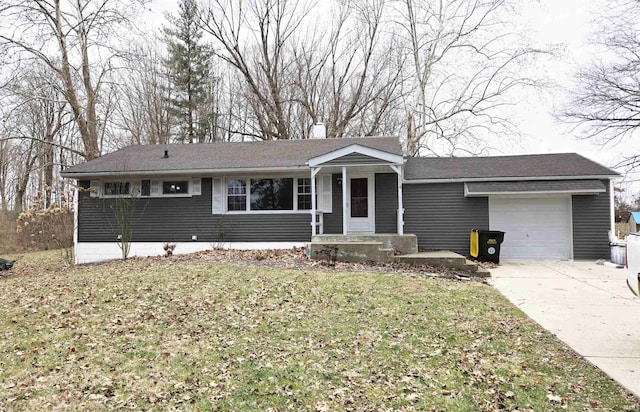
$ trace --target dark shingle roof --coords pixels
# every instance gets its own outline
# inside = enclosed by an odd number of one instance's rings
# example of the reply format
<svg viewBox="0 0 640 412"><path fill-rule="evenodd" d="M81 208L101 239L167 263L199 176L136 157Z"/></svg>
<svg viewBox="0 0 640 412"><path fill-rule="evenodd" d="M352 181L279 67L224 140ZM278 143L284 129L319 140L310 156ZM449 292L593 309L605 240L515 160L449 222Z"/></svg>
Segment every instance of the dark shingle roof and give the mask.
<svg viewBox="0 0 640 412"><path fill-rule="evenodd" d="M470 194L479 193L515 193L548 192L571 192L575 193L586 192L606 192L606 186L599 180L564 180L542 181L534 181L528 180L526 181L509 181L487 182L472 182L466 183L467 189Z"/></svg>
<svg viewBox="0 0 640 412"><path fill-rule="evenodd" d="M193 144L146 145L127 147L82 164L68 168L61 174L66 178L98 173L124 173L140 174L144 173L198 171L261 168L287 168L304 167L309 159L355 144L398 155L403 154L397 138L389 137L372 137L366 138L292 140L248 142ZM167 149L169 158L162 158Z"/></svg>
<svg viewBox="0 0 640 412"><path fill-rule="evenodd" d="M618 176L616 172L584 157L574 153L564 153L560 154L549 154L487 157L431 158L411 158L407 159L404 176L406 180L469 180L507 178L530 178L600 176Z"/></svg>

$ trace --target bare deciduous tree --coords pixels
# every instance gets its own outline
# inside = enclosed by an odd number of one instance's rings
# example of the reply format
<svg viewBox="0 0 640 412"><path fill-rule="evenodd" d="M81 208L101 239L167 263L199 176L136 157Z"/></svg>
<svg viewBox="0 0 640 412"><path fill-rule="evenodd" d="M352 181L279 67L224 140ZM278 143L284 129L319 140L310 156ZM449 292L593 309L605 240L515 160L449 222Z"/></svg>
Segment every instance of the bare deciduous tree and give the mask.
<svg viewBox="0 0 640 412"><path fill-rule="evenodd" d="M402 74L402 57L397 52L396 36L384 32L385 0L352 2L337 9L328 38L321 37L313 39L295 50L297 69L296 85L300 91L300 99L305 111L300 114L315 123L322 121L327 124L327 137L338 138L350 136L368 136L380 134L392 134L396 131L394 127L389 127L387 118L396 116L394 102L398 101L400 96L398 92Z"/></svg>
<svg viewBox="0 0 640 412"><path fill-rule="evenodd" d="M112 0L93 1L89 0L5 0L0 6L0 47L18 63L30 64L34 60L44 63L56 74L59 87L71 109L83 146L84 157L89 160L100 156L100 128L105 119L100 120L98 108L102 85L111 69L111 62L116 53L110 40L128 25L133 6L142 1Z"/></svg>
<svg viewBox="0 0 640 412"><path fill-rule="evenodd" d="M588 139L597 144L605 145L614 144L637 136L640 125L640 2L633 0L613 1L609 6L608 13L600 17L600 30L595 36L594 46L599 49L599 53L594 53L596 57L588 67L584 67L579 70L568 101L558 114L562 120L572 123L578 128L582 138ZM633 169L640 166L640 155L631 154L615 166L624 169Z"/></svg>
<svg viewBox="0 0 640 412"><path fill-rule="evenodd" d="M9 140L4 140L0 139L0 196L1 210L5 215L9 210L9 204L11 191L10 187L12 179L12 172L14 169L13 164L15 157L13 145Z"/></svg>
<svg viewBox="0 0 640 412"><path fill-rule="evenodd" d="M40 193L43 207L47 208L51 205L57 167L55 148L60 148L70 152L75 149L67 147L62 138L73 121L66 102L53 83L49 72L41 64L35 63L27 70L17 71L0 96L3 100L6 119L3 123L3 129L0 139L4 142L11 142L15 152L19 148L20 164L14 165L14 173L19 172L15 179L15 210L21 211L25 203L24 198L36 193ZM30 182L35 186L28 194Z"/></svg>
<svg viewBox="0 0 640 412"><path fill-rule="evenodd" d="M117 74L117 98L115 104L114 120L117 128L128 137L126 144L164 144L169 142L171 130L172 118L170 111L170 100L171 88L168 78L168 73L162 54L159 50L160 44L155 43L154 39L147 39L144 44L133 45L129 51L123 56L124 66Z"/></svg>
<svg viewBox="0 0 640 412"><path fill-rule="evenodd" d="M477 150L483 148L482 139L488 133L498 133L515 129L503 110L510 102L508 95L522 86L535 85L536 81L520 73L524 63L528 63L527 58L540 52L528 47L525 40L507 19L509 0L446 0L432 1L398 0L396 4L395 23L401 32L408 62L403 93L406 106L407 130L407 155L414 156L418 154L452 155L460 151L477 154Z"/></svg>
<svg viewBox="0 0 640 412"><path fill-rule="evenodd" d="M246 101L252 108L257 124L253 133L265 139L291 139L292 109L291 102L295 99L291 81L294 75L294 63L289 52L295 36L309 11L308 5L303 0L257 0L253 1L213 0L206 11L204 22L204 30L214 38L220 48L216 55L240 72L247 88Z"/></svg>

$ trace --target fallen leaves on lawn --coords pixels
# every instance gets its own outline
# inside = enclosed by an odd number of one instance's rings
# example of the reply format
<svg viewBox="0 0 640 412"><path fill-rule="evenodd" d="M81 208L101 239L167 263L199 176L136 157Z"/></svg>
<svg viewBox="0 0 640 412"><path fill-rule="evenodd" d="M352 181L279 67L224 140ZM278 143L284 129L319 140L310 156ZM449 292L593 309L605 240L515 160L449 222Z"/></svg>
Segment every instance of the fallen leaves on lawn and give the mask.
<svg viewBox="0 0 640 412"><path fill-rule="evenodd" d="M524 316L489 287L481 283L453 281L432 268L401 268L393 265L337 264L335 269L307 260L303 249L284 251L214 251L188 255L119 261L68 268L49 263L33 264L25 262L22 271L0 281L0 409L119 410L123 409L184 410L454 410L493 411L497 410L618 409L638 407L638 402Z"/></svg>

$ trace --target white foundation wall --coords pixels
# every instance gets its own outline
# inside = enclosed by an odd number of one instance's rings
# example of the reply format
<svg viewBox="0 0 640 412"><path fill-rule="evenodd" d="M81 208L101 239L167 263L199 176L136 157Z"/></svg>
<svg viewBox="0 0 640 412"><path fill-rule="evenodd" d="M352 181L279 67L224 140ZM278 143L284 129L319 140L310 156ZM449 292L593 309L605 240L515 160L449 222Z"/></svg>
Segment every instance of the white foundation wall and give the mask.
<svg viewBox="0 0 640 412"><path fill-rule="evenodd" d="M215 249L214 247L223 249L246 250L283 249L288 249L305 246L307 242L230 242L213 245L207 242L176 242L173 254L186 254ZM94 263L117 259L121 259L122 253L118 243L110 242L78 242L75 246L75 264ZM129 257L164 256L165 252L163 248L165 242L132 242L130 250Z"/></svg>

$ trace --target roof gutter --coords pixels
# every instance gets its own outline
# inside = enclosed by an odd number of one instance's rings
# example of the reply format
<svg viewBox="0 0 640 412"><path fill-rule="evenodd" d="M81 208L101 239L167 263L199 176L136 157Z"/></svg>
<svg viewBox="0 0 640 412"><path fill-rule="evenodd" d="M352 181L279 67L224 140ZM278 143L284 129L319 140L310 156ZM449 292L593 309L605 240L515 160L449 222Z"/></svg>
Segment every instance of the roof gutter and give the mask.
<svg viewBox="0 0 640 412"><path fill-rule="evenodd" d="M293 167L280 167L258 168L237 168L215 169L194 169L172 170L150 171L122 171L100 172L61 172L60 175L64 178L76 179L91 178L118 177L134 177L143 176L147 177L162 176L190 176L194 177L201 176L207 176L219 174L259 173L268 172L268 173L281 172L285 173L295 171L309 172L311 168L295 166Z"/></svg>
<svg viewBox="0 0 640 412"><path fill-rule="evenodd" d="M539 191L512 191L490 192L487 191L483 192L472 192L470 191L465 193L465 197L477 197L500 196L534 195L554 195L552 194L565 195L569 194L572 195L591 195L598 194L606 192L606 190L556 190L558 191L550 190L543 190Z"/></svg>
<svg viewBox="0 0 640 412"><path fill-rule="evenodd" d="M615 175L593 175L571 176L552 176L530 177L498 177L490 178L492 177L478 178L453 178L431 179L417 179L413 180L409 179L403 179L403 184L424 184L447 183L487 182L498 182L521 181L542 181L565 180L591 180L596 179L600 180L605 179L612 179L620 177L620 173Z"/></svg>

